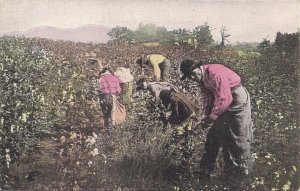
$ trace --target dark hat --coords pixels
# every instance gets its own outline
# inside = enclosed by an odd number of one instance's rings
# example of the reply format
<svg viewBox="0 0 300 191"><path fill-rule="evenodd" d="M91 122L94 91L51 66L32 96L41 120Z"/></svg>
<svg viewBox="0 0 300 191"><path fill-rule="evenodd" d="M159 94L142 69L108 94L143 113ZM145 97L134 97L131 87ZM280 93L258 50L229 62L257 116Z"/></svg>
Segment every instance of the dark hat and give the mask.
<svg viewBox="0 0 300 191"><path fill-rule="evenodd" d="M162 90L161 91L159 95L160 100L161 98L162 103L166 108L167 106L170 102L171 95L172 95L170 90L164 89Z"/></svg>
<svg viewBox="0 0 300 191"><path fill-rule="evenodd" d="M108 71L112 74L113 74L112 70L110 69L105 67L105 68L102 69L102 72L101 70L99 74L102 74Z"/></svg>
<svg viewBox="0 0 300 191"><path fill-rule="evenodd" d="M137 64L142 65L143 61L142 57L138 58L137 57L136 62Z"/></svg>
<svg viewBox="0 0 300 191"><path fill-rule="evenodd" d="M141 66L142 66L148 62L147 60L147 56L143 54L141 57L137 58L136 63L140 65Z"/></svg>
<svg viewBox="0 0 300 191"><path fill-rule="evenodd" d="M144 78L139 78L141 79L137 80L136 85L136 90L138 91L139 90L143 90L147 88L148 87L144 87L144 82L147 82L146 78L142 77Z"/></svg>
<svg viewBox="0 0 300 191"><path fill-rule="evenodd" d="M183 74L183 76L179 79L182 80L183 80L187 78L188 77L190 77L194 69L197 67L194 61L192 60L187 59L187 60L182 61L180 66L180 70Z"/></svg>

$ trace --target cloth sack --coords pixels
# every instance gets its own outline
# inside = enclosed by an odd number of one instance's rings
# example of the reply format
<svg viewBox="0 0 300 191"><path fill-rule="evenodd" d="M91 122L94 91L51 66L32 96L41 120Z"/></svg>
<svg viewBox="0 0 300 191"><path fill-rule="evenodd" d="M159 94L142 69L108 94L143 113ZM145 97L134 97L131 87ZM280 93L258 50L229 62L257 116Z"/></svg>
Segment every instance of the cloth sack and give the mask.
<svg viewBox="0 0 300 191"><path fill-rule="evenodd" d="M125 106L120 103L117 99L116 96L113 95L112 97L113 99L113 104L112 108L111 117L112 125L119 125L125 122L126 118L126 113Z"/></svg>

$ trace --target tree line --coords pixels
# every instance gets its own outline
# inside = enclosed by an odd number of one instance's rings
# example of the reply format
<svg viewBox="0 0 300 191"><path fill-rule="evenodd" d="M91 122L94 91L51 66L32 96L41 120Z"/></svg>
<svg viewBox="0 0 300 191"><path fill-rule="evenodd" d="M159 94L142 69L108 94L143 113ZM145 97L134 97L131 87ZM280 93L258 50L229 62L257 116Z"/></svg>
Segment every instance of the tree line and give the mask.
<svg viewBox="0 0 300 191"><path fill-rule="evenodd" d="M124 26L117 26L112 28L108 33L113 42L121 42L132 43L136 42L141 43L157 42L163 45L184 45L198 47L205 47L211 45L215 42L212 36L211 32L211 28L206 22L191 30L184 28L175 29L168 31L165 27L161 26L157 26L154 24L140 24L136 30L132 30ZM269 51L274 48L275 48L281 52L295 52L299 49L299 38L300 30L294 33L285 33L277 32L274 44L269 40L265 37L258 45L258 47L262 52ZM229 44L229 40L228 39L231 35L223 25L220 30L221 42L215 44L217 47L222 48Z"/></svg>
<svg viewBox="0 0 300 191"><path fill-rule="evenodd" d="M277 32L276 37L274 43L271 43L271 41L267 39L263 39L263 40L258 46L259 49L263 52L270 52L274 49L275 49L281 53L284 54L297 54L298 50L299 52L299 46L300 32L298 29L298 32L292 33L285 33Z"/></svg>
<svg viewBox="0 0 300 191"><path fill-rule="evenodd" d="M117 26L112 28L108 33L113 42L142 42L140 43L148 42L158 42L164 45L175 45L173 44L182 45L198 46L201 47L206 46L212 44L214 41L212 37L211 31L211 27L207 23L203 23L203 24L196 27L192 31L185 28L174 29L169 32L165 27L161 26L157 26L153 24L140 24L136 30L132 30L126 27L122 26ZM221 40L220 46L225 46L225 41L229 42L228 40L229 34L225 27L222 27L220 30Z"/></svg>

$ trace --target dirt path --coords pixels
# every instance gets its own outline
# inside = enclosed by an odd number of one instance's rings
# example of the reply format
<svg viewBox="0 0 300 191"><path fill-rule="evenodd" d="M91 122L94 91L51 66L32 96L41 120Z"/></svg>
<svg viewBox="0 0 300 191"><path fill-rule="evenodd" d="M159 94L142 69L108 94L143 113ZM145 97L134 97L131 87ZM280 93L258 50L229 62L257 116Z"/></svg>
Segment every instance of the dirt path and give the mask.
<svg viewBox="0 0 300 191"><path fill-rule="evenodd" d="M18 166L15 164L11 166L10 171L11 177L7 187L4 187L4 189L12 190L52 190L55 188L59 188L59 186L63 181L63 177L61 172L59 172L57 167L59 162L58 146L56 142L52 139L48 139L42 141L39 146L40 152L39 154L36 154L30 157L24 157Z"/></svg>

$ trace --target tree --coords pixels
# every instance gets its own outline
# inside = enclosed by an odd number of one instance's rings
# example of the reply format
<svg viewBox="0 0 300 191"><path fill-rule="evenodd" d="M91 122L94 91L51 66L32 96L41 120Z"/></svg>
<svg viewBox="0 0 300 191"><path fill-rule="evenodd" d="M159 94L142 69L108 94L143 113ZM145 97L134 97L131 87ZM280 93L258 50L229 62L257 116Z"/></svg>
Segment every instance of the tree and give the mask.
<svg viewBox="0 0 300 191"><path fill-rule="evenodd" d="M172 32L172 34L182 35L183 36L192 34L191 33L191 31L184 28L183 29L179 28L180 29L174 29Z"/></svg>
<svg viewBox="0 0 300 191"><path fill-rule="evenodd" d="M180 29L175 29L172 31L170 31L170 35L172 36L172 40L173 44L186 45L189 38L190 39L194 39L194 36L193 36L191 31L184 28L178 28Z"/></svg>
<svg viewBox="0 0 300 191"><path fill-rule="evenodd" d="M230 35L224 26L223 27L222 26L220 30L221 38L221 43L220 44L221 48L225 47L225 41L229 42L229 40L227 38L231 36L231 33Z"/></svg>
<svg viewBox="0 0 300 191"><path fill-rule="evenodd" d="M210 31L210 26L207 25L207 23L202 24L204 25L198 26L193 30L193 34L197 40L198 46L202 47L208 45L210 45L214 40L212 38L211 29Z"/></svg>
<svg viewBox="0 0 300 191"><path fill-rule="evenodd" d="M156 34L157 36L156 31L157 33L156 29L156 25L152 24L139 24L139 25L136 31L135 31L137 39L137 41L142 42L148 42L155 41L156 39Z"/></svg>
<svg viewBox="0 0 300 191"><path fill-rule="evenodd" d="M290 33L284 33L278 32L276 36L276 38L274 43L275 47L280 51L278 52L285 53L297 53L297 52L299 48L299 40L300 34L299 32L288 34Z"/></svg>
<svg viewBox="0 0 300 191"><path fill-rule="evenodd" d="M161 26L157 26L153 24L139 24L139 25L136 31L135 32L137 41L142 42L155 42L166 43L170 41L171 40L171 36L169 32L165 27Z"/></svg>
<svg viewBox="0 0 300 191"><path fill-rule="evenodd" d="M134 40L134 32L126 27L116 26L117 27L113 27L108 33L108 35L113 39L111 40L117 41L130 42Z"/></svg>
<svg viewBox="0 0 300 191"><path fill-rule="evenodd" d="M271 46L271 43L269 39L268 41L265 37L262 42L258 45L258 47L262 52L266 52L266 51L270 50Z"/></svg>
<svg viewBox="0 0 300 191"><path fill-rule="evenodd" d="M156 38L158 42L160 42L164 43L168 41L169 41L170 37L168 30L164 27L160 26L159 25L156 29Z"/></svg>

